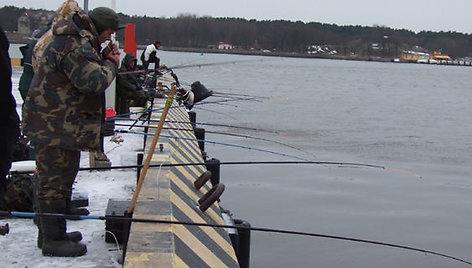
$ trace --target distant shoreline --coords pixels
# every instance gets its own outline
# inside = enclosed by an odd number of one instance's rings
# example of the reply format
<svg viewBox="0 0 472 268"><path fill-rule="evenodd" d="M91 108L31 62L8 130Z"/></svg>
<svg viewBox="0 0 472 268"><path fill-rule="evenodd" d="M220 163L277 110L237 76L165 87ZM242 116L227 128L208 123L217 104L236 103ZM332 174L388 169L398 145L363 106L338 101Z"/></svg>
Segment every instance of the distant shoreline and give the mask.
<svg viewBox="0 0 472 268"><path fill-rule="evenodd" d="M383 58L374 56L370 57L352 56L333 55L319 54L314 55L312 54L304 54L292 52L265 52L258 50L239 50L235 49L231 50L209 49L193 48L171 47L161 47L161 50L166 51L186 52L199 53L231 54L240 55L252 55L261 56L282 57L301 58L324 59L340 60L359 61L385 62L400 63L426 64L427 65L440 65L461 66L465 66L469 67L472 66L472 62L463 62L455 61L432 63L425 63L408 61L404 61L396 60L389 58ZM138 46L138 49L144 49L146 46Z"/></svg>
<svg viewBox="0 0 472 268"><path fill-rule="evenodd" d="M207 48L192 48L174 47L170 47L162 46L160 49L164 51L188 52L197 53L206 53L223 54L246 55L264 56L281 57L304 58L334 59L341 60L366 61L389 62L393 61L391 59L376 57L366 57L352 56L330 55L321 54L315 55L311 54L304 54L293 52L266 52L259 50L244 50L238 49L226 50ZM138 46L138 49L144 49L146 46Z"/></svg>
<svg viewBox="0 0 472 268"><path fill-rule="evenodd" d="M265 56L276 57L304 58L323 59L345 60L356 61L388 62L394 62L394 60L390 58L385 58L374 56L370 57L364 56L346 56L338 55L316 54L308 54L292 52L281 52L275 51L267 52L259 50L242 50L240 49L224 50L212 48L197 48L175 47L162 46L160 50L167 51L202 53L224 54L243 55ZM26 35L15 33L6 33L11 44L28 44L31 40ZM455 62L434 63L434 65L470 66L472 66L471 62ZM394 63L414 63L418 64L417 62L397 61ZM138 44L137 48L142 50L147 46ZM15 63L19 60L15 59ZM426 63L419 63L422 64L430 64Z"/></svg>

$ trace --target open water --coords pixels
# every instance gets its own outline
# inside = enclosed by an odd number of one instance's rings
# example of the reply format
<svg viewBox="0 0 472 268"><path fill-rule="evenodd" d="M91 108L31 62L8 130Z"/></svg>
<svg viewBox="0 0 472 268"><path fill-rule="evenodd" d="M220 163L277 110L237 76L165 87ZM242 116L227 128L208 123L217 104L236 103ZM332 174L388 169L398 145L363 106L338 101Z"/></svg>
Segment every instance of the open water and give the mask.
<svg viewBox="0 0 472 268"><path fill-rule="evenodd" d="M267 141L206 133L206 139L251 147L303 158L307 160L365 163L401 169L409 172L375 168L320 165L250 165L221 167L221 182L227 185L220 204L233 213L234 217L246 220L256 227L276 228L379 241L434 251L472 261L472 68L467 67L309 59L161 52L161 61L171 67L204 63L222 63L191 68L175 68L175 72L186 85L198 80L214 92L259 96L263 98L196 105L197 121L225 124L259 129L248 130L225 127L199 126L208 130L248 135L272 141ZM321 238L281 234L252 232L251 267L468 267L464 263L424 253L369 244ZM224 161L289 161L297 159L275 154L206 143L206 150L209 156ZM225 98L211 97L208 102L225 100Z"/></svg>

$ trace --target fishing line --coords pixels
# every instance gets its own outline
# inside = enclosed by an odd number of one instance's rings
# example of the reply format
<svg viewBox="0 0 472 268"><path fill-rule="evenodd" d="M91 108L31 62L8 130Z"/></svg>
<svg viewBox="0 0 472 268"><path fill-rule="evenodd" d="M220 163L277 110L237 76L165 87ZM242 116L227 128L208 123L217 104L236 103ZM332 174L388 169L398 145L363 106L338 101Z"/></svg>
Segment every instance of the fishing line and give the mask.
<svg viewBox="0 0 472 268"><path fill-rule="evenodd" d="M216 131L211 131L205 130L205 133L230 136L239 137L250 139L259 140L281 145L301 152L307 154L309 154L315 158L316 158L316 155L308 151L303 150L300 148L284 143L274 140L258 137L242 134L233 133ZM177 128L171 127L164 127L163 129L173 130L184 131L195 131L192 129ZM115 123L115 126L124 126L128 127L134 125L125 124ZM155 127L157 126L147 125L141 125L139 127L157 128Z"/></svg>
<svg viewBox="0 0 472 268"><path fill-rule="evenodd" d="M213 95L211 96L215 96L215 97L219 95L219 96L234 97L249 97L257 99L270 99L270 97L257 96L253 95L245 94L229 93L223 92L217 92L213 91Z"/></svg>
<svg viewBox="0 0 472 268"><path fill-rule="evenodd" d="M40 213L8 211L0 211L0 216L16 218L33 218L37 216L41 217L62 218L73 220L108 220L128 222L150 223L194 226L246 230L270 233L276 233L294 235L305 236L347 241L388 247L414 251L446 258L472 266L472 262L467 260L450 255L438 252L420 248L398 244L379 241L362 239L351 237L317 233L305 232L292 230L258 227L252 227L240 225L225 225L205 223L201 223L167 220L162 220L139 218L134 218L110 216L78 215L73 215L49 213Z"/></svg>
<svg viewBox="0 0 472 268"><path fill-rule="evenodd" d="M268 153L281 156L288 157L296 159L308 161L307 159L292 155L273 151L262 149L251 147L235 144L219 142L214 141L210 140L204 140L191 138L166 135L161 134L160 136L162 137L171 138L178 140L185 140L192 141L203 142L211 144L220 145L239 148ZM120 129L116 130L115 131L115 132L141 135L150 136L154 136L154 134L142 132L138 132L123 130L118 130Z"/></svg>
<svg viewBox="0 0 472 268"><path fill-rule="evenodd" d="M207 104L215 104L228 102L241 101L258 101L257 98L251 98L247 97L249 98L231 98L223 100L215 101L202 101L195 104L193 105L196 106Z"/></svg>
<svg viewBox="0 0 472 268"><path fill-rule="evenodd" d="M300 152L307 154L309 154L315 158L316 158L316 155L310 152L306 151L294 146L288 144L273 140L264 138L256 137L248 135L232 133L223 132L215 131L209 131L205 130L206 133L221 135L225 135L229 136L240 137L250 139L259 140L273 143L288 147L292 149L294 149Z"/></svg>
<svg viewBox="0 0 472 268"><path fill-rule="evenodd" d="M227 106L236 108L240 107L238 105L225 103L214 103L217 105L223 106ZM212 110L206 109L199 107L195 107L198 109L212 111ZM213 112L217 112L215 111L213 109Z"/></svg>
<svg viewBox="0 0 472 268"><path fill-rule="evenodd" d="M201 111L206 111L217 114L225 116L230 118L236 121L241 121L241 118L239 118L231 114L226 113L224 112L218 111L211 109L201 107L197 107L195 108Z"/></svg>
<svg viewBox="0 0 472 268"><path fill-rule="evenodd" d="M243 98L239 96L233 96L221 95L213 93L211 96L211 97L220 98L224 98L233 100L246 100L256 102L264 102L258 97Z"/></svg>

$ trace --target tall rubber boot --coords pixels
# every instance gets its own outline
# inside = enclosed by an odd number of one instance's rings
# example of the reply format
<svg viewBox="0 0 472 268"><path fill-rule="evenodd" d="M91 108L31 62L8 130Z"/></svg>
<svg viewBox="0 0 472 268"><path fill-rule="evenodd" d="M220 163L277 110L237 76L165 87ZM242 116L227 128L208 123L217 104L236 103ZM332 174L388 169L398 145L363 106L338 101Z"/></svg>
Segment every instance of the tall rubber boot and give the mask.
<svg viewBox="0 0 472 268"><path fill-rule="evenodd" d="M39 205L37 200L37 196L39 188L39 179L36 175L33 185L33 196L34 194L33 208L35 212L39 212ZM34 217L34 222L37 226L38 228L37 247L41 249L42 247L43 241L43 237L40 225L40 218L37 216ZM73 242L78 242L82 240L83 238L82 233L78 231L73 231L75 232L70 232L66 233L67 238ZM71 196L69 196L67 201L67 207L69 207ZM68 213L71 214L73 213Z"/></svg>
<svg viewBox="0 0 472 268"><path fill-rule="evenodd" d="M66 220L63 218L46 217L42 216L40 219L40 225L42 236L42 254L46 256L71 257L82 256L88 251L85 245L81 243L70 241L66 234ZM48 204L46 204L40 201L39 204L40 211L43 213L64 213L66 210L66 202L62 200L58 200Z"/></svg>
<svg viewBox="0 0 472 268"><path fill-rule="evenodd" d="M82 233L78 231L73 231L75 232L68 232L67 231L66 236L70 241L74 242L78 242L82 240L83 238ZM35 217L38 228L37 247L41 249L42 249L43 239L43 237L42 232L40 226L40 221L39 217Z"/></svg>

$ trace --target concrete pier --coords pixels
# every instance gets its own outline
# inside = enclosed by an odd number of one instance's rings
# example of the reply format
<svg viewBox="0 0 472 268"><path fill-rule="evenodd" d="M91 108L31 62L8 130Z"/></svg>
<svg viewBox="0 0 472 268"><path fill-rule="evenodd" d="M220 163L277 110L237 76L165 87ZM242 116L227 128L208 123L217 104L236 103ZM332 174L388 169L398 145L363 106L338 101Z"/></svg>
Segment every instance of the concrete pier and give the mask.
<svg viewBox="0 0 472 268"><path fill-rule="evenodd" d="M239 267L227 230L223 228L218 228L169 224L143 223L132 223L125 259L124 267ZM216 224L224 224L219 205L216 201L209 209L203 212L199 209L198 200L212 188L210 181L198 190L194 187L193 182L206 171L205 165L200 166L158 167L149 168L132 217L138 218ZM204 163L197 141L192 140L195 136L186 110L174 101L167 116L166 122L160 136L151 164L156 165L163 163ZM152 120L159 120L166 100L156 98L152 115ZM169 81L174 81L170 75L164 75L159 81L170 86ZM149 150L149 145L152 139L148 137L145 152ZM150 133L154 133L155 128L150 128ZM169 123L171 122L189 122L187 123Z"/></svg>

